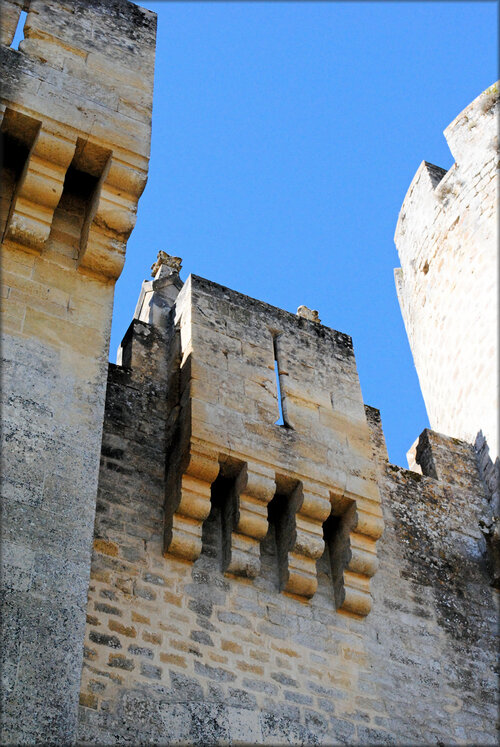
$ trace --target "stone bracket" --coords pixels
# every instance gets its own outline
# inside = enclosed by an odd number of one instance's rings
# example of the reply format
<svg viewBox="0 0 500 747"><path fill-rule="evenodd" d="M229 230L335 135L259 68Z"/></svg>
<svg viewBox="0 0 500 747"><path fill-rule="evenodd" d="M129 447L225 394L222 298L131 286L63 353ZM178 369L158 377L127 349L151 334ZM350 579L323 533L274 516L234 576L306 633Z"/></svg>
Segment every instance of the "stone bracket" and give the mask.
<svg viewBox="0 0 500 747"><path fill-rule="evenodd" d="M336 608L365 617L371 609L370 579L377 570L376 540L382 535L384 524L379 500L355 495L344 490L342 495L329 491L325 486L309 481L286 479L287 489L283 495L277 487L278 479L269 466L258 463L241 462L222 506L222 567L226 574L254 578L260 573L260 543L268 533L268 510L272 509L271 520L275 527L280 591L309 600L316 592L318 583L316 565L328 541ZM172 458L167 477L165 539L164 554L191 561L198 559L202 549L202 526L211 509L211 489L225 458L202 442L191 443L183 459Z"/></svg>
<svg viewBox="0 0 500 747"><path fill-rule="evenodd" d="M18 243L38 253L42 251L49 236L54 213L62 194L66 173L74 154L76 146L76 137L72 138L49 130L46 125L41 124L27 160L24 170L19 180L12 202L4 236L5 239Z"/></svg>
<svg viewBox="0 0 500 747"><path fill-rule="evenodd" d="M79 258L78 263L80 267L111 278L118 278L123 267L127 240L135 224L137 209L137 201L145 185L145 175L136 171L132 166L121 161L116 156L111 155L102 173L87 213L81 236Z"/></svg>
<svg viewBox="0 0 500 747"><path fill-rule="evenodd" d="M383 534L384 524L380 504L374 501L367 501L361 497L352 495L350 499L350 506L338 518L338 529L335 534L331 551L332 572L337 608L354 613L360 616L365 616L371 611L372 601L370 590L370 579L375 573L378 567L378 559L376 553L376 541Z"/></svg>
<svg viewBox="0 0 500 747"><path fill-rule="evenodd" d="M48 122L31 121L36 132L12 199L3 239L37 253L43 252L50 234L55 211L63 194L68 169L72 167L95 178L95 186L88 202L80 236L79 254L77 264L83 270L117 280L123 267L127 240L136 222L137 202L146 184L146 174L141 167L128 162L108 149L88 139L79 137L67 128L62 129ZM93 163L96 153L102 163Z"/></svg>
<svg viewBox="0 0 500 747"><path fill-rule="evenodd" d="M323 524L329 515L331 508L328 492L320 487L298 482L277 522L277 540L281 590L301 597L312 598L317 588L316 561L324 552Z"/></svg>
<svg viewBox="0 0 500 747"><path fill-rule="evenodd" d="M224 527L223 534L223 567L226 573L252 578L256 577L260 570L260 543L267 534L268 528L267 508L276 490L274 474L260 465L245 464L236 478L232 494L226 503L223 518Z"/></svg>
<svg viewBox="0 0 500 747"><path fill-rule="evenodd" d="M219 464L216 453L193 445L179 465L174 461L167 477L167 487L166 492L164 553L186 560L195 561L202 551L202 526L211 509L211 486L219 471Z"/></svg>

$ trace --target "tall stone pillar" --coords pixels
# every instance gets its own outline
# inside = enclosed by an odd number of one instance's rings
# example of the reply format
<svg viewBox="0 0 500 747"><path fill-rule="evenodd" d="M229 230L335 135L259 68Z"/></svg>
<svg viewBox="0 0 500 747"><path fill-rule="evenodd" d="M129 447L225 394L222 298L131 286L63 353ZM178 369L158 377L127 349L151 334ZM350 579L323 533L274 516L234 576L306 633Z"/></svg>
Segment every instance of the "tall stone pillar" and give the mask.
<svg viewBox="0 0 500 747"><path fill-rule="evenodd" d="M146 183L150 142L156 15L124 0L1 0L2 17L0 126L4 148L0 218L2 245L2 420L2 594L4 639L2 645L2 743L66 743L74 741L83 648L83 640L107 370L107 361L114 286L124 263L126 242L135 222L137 203ZM20 49L10 47L21 11L28 11Z"/></svg>

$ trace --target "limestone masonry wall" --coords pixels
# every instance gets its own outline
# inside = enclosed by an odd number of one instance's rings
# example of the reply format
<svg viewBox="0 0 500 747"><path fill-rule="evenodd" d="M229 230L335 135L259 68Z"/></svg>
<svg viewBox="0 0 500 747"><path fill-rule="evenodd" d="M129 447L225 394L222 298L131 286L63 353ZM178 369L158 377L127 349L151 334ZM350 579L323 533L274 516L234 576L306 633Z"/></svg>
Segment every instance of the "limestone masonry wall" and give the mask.
<svg viewBox="0 0 500 747"><path fill-rule="evenodd" d="M135 315L120 347L116 365L107 364L113 293L148 171L156 16L126 0L2 0L0 129L3 151L0 226L2 246L2 351L1 692L2 744L497 744L498 556L495 380L496 319L495 134L496 88L489 89L456 119L446 133L457 163L448 173L424 163L407 195L395 235L403 267L397 275L400 300L432 424L450 435L424 430L411 458L417 472L389 465L378 411L363 404L351 337L320 325L317 312L300 306L296 316L196 276L180 280L181 259L160 251L150 280L143 283ZM10 47L21 10L28 12L19 51Z"/></svg>
<svg viewBox="0 0 500 747"><path fill-rule="evenodd" d="M331 412L345 391L343 368L355 372L349 338L192 276L179 297L180 307L206 319L213 332L204 336L188 333L190 358L181 356L178 340L186 313L173 309L163 329L137 320L132 323L120 353L125 366L110 366L88 607L78 735L80 743L259 744L495 744L496 707L496 607L477 521L485 496L471 445L426 431L421 438L420 458L424 475L389 465L378 412L371 407L360 413L359 428L369 433L366 471L378 484L386 527L376 549L381 564L371 581L373 607L366 617L342 608L335 593L335 562L348 563L348 553L339 562L335 550L344 540L341 532L332 535L327 520L324 526L325 549L316 560L317 589L310 599L285 590L280 580L279 521L281 501L265 513L267 532L257 546L257 572L246 576L227 567L227 481L213 477L208 517L201 523L201 553L192 561L165 552L164 532L170 492L163 468L172 458L171 440L172 424L182 418L182 388L172 371L189 365L189 382L204 351L211 349L214 361L227 360L224 389L215 364L196 379L198 396L219 390L215 401L225 402L233 385L243 387L233 402L240 412L229 422L221 416L212 431L219 440L233 433L232 450L258 421L262 429L277 428L276 388L271 376L266 378L270 404L257 411L248 386L256 372L271 370L273 352L246 354L233 382L231 374L231 339L244 345L239 329L264 311L271 328L287 329L295 367L282 365L289 377L288 392L294 391L294 375L311 365L312 341L320 336L325 356L341 342L337 369L317 373L328 376ZM293 442L281 451L284 463L294 464ZM219 346L219 333L224 335L235 324L239 334ZM312 445L322 428L307 421ZM231 430L237 419L246 424L245 432ZM350 465L348 447L338 464ZM186 304L196 288L196 305ZM357 462L354 440L351 466ZM268 463L274 458L271 440ZM311 419L319 406L311 404Z"/></svg>
<svg viewBox="0 0 500 747"><path fill-rule="evenodd" d="M1 649L2 695L2 743L67 743L74 739L82 656L82 645L96 495L114 284L123 264L126 241L135 221L136 205L146 181L149 152L156 15L121 0L98 2L90 0L2 0L0 60L2 83L0 111L3 158L0 227L2 242L2 599L3 637ZM22 9L28 13L19 50L9 47Z"/></svg>
<svg viewBox="0 0 500 747"><path fill-rule="evenodd" d="M476 98L448 127L444 133L456 162L448 172L423 161L413 180L402 207L394 236L402 267L396 271L396 282L400 304L431 426L436 430L474 443L480 430L486 438L493 462L498 455L498 164L498 83Z"/></svg>
<svg viewBox="0 0 500 747"><path fill-rule="evenodd" d="M175 556L194 560L200 553L202 523L210 511L210 487L219 474L221 489L231 491L224 517L226 567L231 573L251 578L259 573L259 543L267 533L267 509L281 511L278 504L284 502L278 535L287 538L279 543L280 582L285 590L309 598L316 589L315 559L323 552L323 523L332 515L349 537L353 549L349 565L338 580L339 605L364 616L370 609L369 580L377 568L375 541L384 529L360 387L350 338L316 323L246 297L191 275L174 304L178 344L179 411L167 467L165 549ZM275 362L277 367L284 424L276 427L279 412Z"/></svg>

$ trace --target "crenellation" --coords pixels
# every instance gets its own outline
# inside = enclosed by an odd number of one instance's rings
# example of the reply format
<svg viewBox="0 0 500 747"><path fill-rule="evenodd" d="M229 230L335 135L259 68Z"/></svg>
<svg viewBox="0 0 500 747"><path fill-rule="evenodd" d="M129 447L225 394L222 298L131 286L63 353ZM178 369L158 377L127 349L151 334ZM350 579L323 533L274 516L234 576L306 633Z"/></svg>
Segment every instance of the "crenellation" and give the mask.
<svg viewBox="0 0 500 747"><path fill-rule="evenodd" d="M444 133L456 162L448 172L424 161L413 179L401 209L394 237L402 265L395 272L397 292L431 424L434 430L474 442L480 429L486 435L492 454L497 455L498 364L496 347L498 332L496 312L498 267L497 251L498 134L497 129L498 85L494 84L469 105L448 127Z"/></svg>

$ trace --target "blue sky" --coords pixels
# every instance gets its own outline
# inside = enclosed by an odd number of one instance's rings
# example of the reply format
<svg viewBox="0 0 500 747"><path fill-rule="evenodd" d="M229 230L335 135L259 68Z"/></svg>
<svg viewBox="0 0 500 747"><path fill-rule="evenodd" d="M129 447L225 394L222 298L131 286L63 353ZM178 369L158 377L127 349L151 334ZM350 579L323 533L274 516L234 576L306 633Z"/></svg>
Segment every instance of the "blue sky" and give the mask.
<svg viewBox="0 0 500 747"><path fill-rule="evenodd" d="M322 323L352 335L364 401L380 409L391 462L406 466L405 452L428 423L396 296L392 270L399 264L393 238L398 214L407 189L422 159L448 169L454 162L441 131L497 77L496 2L140 2L159 14L151 161L148 184L139 204L138 220L128 244L126 265L116 289L110 358L114 362L117 347L130 322L140 288L159 249L183 257L183 279L192 272L292 312L301 304L318 309Z"/></svg>

